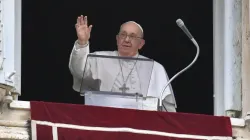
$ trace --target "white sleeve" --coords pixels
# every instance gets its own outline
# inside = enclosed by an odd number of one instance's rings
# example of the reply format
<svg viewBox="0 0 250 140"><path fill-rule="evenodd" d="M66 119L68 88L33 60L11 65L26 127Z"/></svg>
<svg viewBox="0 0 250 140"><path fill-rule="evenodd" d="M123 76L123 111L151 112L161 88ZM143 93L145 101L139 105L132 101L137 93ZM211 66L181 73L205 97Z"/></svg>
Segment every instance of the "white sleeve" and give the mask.
<svg viewBox="0 0 250 140"><path fill-rule="evenodd" d="M77 41L75 41L74 46L70 55L69 62L69 68L71 73L73 77L74 84L73 87L76 90L80 90L77 88L81 85L80 84L82 77L86 60L87 57L89 53L89 42L85 45L84 46L80 46Z"/></svg>
<svg viewBox="0 0 250 140"><path fill-rule="evenodd" d="M154 91L151 92L154 93L157 98L162 99L163 110L165 111L172 112L176 112L176 108L177 108L173 91L170 83L163 92L163 90L169 80L167 73L165 69L160 63L156 62L154 62L154 66L153 68L152 75L150 83L150 89Z"/></svg>
<svg viewBox="0 0 250 140"><path fill-rule="evenodd" d="M168 95L164 98L162 102L163 106L163 110L169 112L176 112L176 104L172 102L176 102L174 100L174 94L170 94Z"/></svg>
<svg viewBox="0 0 250 140"><path fill-rule="evenodd" d="M176 109L177 107L174 94L171 84L169 84L169 85L165 91L164 96L162 97L164 97L162 102L164 110L168 112L176 112ZM165 67L162 67L164 70L167 81L168 82L169 80L168 75L165 69L163 68Z"/></svg>

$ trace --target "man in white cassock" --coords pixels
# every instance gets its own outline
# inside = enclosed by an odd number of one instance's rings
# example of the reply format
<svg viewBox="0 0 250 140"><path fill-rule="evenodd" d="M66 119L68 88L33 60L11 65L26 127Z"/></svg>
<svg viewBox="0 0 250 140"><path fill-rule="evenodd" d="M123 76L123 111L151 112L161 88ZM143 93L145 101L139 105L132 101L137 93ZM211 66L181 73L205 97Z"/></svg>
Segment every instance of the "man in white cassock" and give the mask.
<svg viewBox="0 0 250 140"><path fill-rule="evenodd" d="M143 87L147 87L147 96L162 99L163 111L176 112L176 104L173 92L171 86L169 86L162 92L165 86L168 81L168 77L166 72L163 66L157 62L153 60L152 70L150 74L150 80L148 85L142 85L145 83L142 78L147 76L148 72L143 72L143 69L139 71L135 61L130 62L123 60L118 61L114 61L104 62L108 64L103 64L102 65L103 61L97 62L98 68L101 73L99 77L95 77L92 73L92 79L100 79L101 83L100 90L102 91L120 92L125 90L130 93L137 93L141 91ZM92 25L88 25L87 16L81 16L77 18L77 22L75 26L78 39L75 41L74 46L71 53L69 63L69 68L73 77L73 89L79 92L80 90L83 74L85 70L87 57L90 52L90 44L89 40L92 27ZM117 51L97 51L90 54L113 56L137 58L148 58L139 54L139 50L144 46L145 42L143 38L144 33L142 27L134 21L130 21L121 25L119 33L116 37L117 43ZM112 67L112 72L110 71L110 67ZM143 68L147 69L146 67Z"/></svg>

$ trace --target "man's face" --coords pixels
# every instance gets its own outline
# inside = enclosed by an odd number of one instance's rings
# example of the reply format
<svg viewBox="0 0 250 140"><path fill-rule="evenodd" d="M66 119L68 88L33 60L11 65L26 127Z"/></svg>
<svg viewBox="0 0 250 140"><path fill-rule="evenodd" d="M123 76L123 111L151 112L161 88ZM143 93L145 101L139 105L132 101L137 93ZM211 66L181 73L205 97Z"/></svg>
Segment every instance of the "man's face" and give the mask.
<svg viewBox="0 0 250 140"><path fill-rule="evenodd" d="M143 38L142 40L142 32L138 26L134 23L133 23L127 22L129 23L125 23L121 28L119 33L116 38L117 40L118 51L120 55L125 56L133 56L137 54L138 50L142 48L145 42Z"/></svg>

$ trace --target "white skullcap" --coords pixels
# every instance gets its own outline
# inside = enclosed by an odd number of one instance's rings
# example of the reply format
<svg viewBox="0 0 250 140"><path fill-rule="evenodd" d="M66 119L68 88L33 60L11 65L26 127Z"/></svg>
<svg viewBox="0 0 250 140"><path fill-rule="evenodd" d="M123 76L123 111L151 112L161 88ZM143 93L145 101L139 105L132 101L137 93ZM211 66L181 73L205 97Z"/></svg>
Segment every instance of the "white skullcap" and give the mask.
<svg viewBox="0 0 250 140"><path fill-rule="evenodd" d="M144 34L143 29L140 24L139 24L134 21L128 21L124 23L120 26L123 27L121 26L127 23L131 22L137 25L140 29L143 35L143 32Z"/></svg>

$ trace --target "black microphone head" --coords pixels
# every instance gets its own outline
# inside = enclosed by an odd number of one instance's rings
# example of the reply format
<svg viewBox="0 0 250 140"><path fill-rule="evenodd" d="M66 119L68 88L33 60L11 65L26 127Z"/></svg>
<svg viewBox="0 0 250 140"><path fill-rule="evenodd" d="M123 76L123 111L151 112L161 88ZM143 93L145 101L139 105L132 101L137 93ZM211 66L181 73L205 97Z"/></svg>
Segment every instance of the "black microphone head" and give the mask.
<svg viewBox="0 0 250 140"><path fill-rule="evenodd" d="M184 26L184 22L180 19L177 19L176 22L177 24L180 28Z"/></svg>

